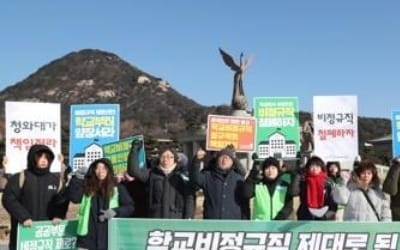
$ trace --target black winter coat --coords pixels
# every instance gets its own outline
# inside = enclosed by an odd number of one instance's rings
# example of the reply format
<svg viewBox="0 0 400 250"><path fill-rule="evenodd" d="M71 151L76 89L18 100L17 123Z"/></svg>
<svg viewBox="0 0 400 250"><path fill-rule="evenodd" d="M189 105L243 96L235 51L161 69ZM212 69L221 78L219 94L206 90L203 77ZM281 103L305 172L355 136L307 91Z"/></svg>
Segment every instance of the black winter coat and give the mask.
<svg viewBox="0 0 400 250"><path fill-rule="evenodd" d="M387 193L391 196L390 203L391 201L390 205L392 212L392 220L395 221L400 221L400 164L396 163L398 164L393 164L390 168L388 172L385 180L383 184L383 191Z"/></svg>
<svg viewBox="0 0 400 250"><path fill-rule="evenodd" d="M100 214L100 209L105 210L109 208L109 204L103 198L96 196L98 197L92 197L91 202L88 233L86 236L78 236L77 241L77 247L92 250L103 250L108 249L108 221L100 222L98 218ZM116 213L116 217L129 217L132 215L134 208L133 202L126 188L122 185L117 185L118 191L118 195L119 207L113 209ZM73 177L70 182L66 192L66 196L74 203L80 203L82 199L83 195L83 186L84 184L83 180Z"/></svg>
<svg viewBox="0 0 400 250"><path fill-rule="evenodd" d="M232 167L231 170L226 173L219 171L215 165L208 168L201 172L200 171L200 167L201 161L194 159L190 172L190 179L192 183L198 187L203 189L204 197L204 205L203 218L206 219L238 219L237 220L249 218L249 213L248 200L244 199L243 194L244 177L234 170L235 166Z"/></svg>
<svg viewBox="0 0 400 250"><path fill-rule="evenodd" d="M184 219L189 218L193 218L194 214L194 189L189 181L188 176L181 166L177 165L171 173L167 175L157 166L150 168L146 168L140 169L137 164L137 155L135 150L132 150L129 156L128 174L147 185L148 203L147 207L148 211L148 217L153 218Z"/></svg>
<svg viewBox="0 0 400 250"><path fill-rule="evenodd" d="M30 162L28 165L28 169L24 171L24 182L21 189L20 184L20 173L15 174L9 179L7 184L3 193L2 202L4 207L10 215L11 219L10 249L16 249L16 240L18 223L22 224L25 220L30 219L34 221L46 220L50 220L56 217L62 219L65 217L68 206L68 202L58 192L60 181L59 177L55 174L49 172L49 169L38 171L34 163ZM38 145L33 145L28 154L28 160L33 160L33 155L39 151L48 153L54 157L54 156L50 149L46 146Z"/></svg>

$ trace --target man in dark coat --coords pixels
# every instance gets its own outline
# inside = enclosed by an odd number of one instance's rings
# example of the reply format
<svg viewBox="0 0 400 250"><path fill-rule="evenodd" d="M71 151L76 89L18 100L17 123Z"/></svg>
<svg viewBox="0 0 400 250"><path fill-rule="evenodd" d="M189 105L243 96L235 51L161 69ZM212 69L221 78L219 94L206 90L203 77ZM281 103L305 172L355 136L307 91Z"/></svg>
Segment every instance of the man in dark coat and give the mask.
<svg viewBox="0 0 400 250"><path fill-rule="evenodd" d="M48 220L52 220L55 224L65 217L68 205L68 202L59 194L60 188L60 178L56 175L50 172L50 166L54 159L54 154L46 145L32 145L28 153L27 169L20 173L13 175L9 180L6 186L3 194L2 201L4 207L10 215L11 219L11 225L10 242L9 246L11 250L16 249L17 237L17 227L19 223L25 226L31 226L33 221Z"/></svg>
<svg viewBox="0 0 400 250"><path fill-rule="evenodd" d="M202 188L204 193L204 204L203 219L247 219L249 215L248 201L245 200L242 195L243 192L244 178L238 171L239 166L237 166L238 162L235 158L235 152L231 149L226 148L217 153L216 161L209 161L214 163L212 166L210 165L202 171L200 171L202 164L204 167L205 151L201 150L198 151L192 164L192 167L190 171L190 179L193 184L199 188Z"/></svg>

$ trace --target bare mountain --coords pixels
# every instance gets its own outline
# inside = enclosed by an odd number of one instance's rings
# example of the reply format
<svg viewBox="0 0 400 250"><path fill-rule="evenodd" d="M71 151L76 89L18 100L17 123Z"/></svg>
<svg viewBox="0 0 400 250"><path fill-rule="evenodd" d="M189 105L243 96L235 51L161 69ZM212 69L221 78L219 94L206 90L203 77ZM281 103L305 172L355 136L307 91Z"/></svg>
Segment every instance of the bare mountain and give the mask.
<svg viewBox="0 0 400 250"><path fill-rule="evenodd" d="M88 49L71 53L44 66L24 80L6 89L0 93L0 108L1 116L4 116L4 101L29 101L58 102L62 103L62 113L63 121L69 121L69 105L87 103L119 103L121 111L121 135L125 136L134 133L140 133L158 135L162 134L171 135L203 120L207 111L214 108L207 108L180 94L175 90L171 86L167 81L144 72L124 61L114 54L98 50ZM68 131L68 122L63 122L63 129Z"/></svg>

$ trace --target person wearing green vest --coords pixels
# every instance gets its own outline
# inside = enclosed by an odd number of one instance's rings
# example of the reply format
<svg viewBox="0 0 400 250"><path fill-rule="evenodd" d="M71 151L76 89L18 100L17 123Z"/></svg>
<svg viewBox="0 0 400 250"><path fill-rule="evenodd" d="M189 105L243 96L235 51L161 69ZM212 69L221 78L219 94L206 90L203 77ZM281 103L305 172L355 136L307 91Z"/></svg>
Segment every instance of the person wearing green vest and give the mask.
<svg viewBox="0 0 400 250"><path fill-rule="evenodd" d="M122 185L117 185L114 178L114 174L111 162L106 157L95 161L91 164L83 180L79 177L83 175L75 175L70 182L66 192L67 197L74 203L80 203L78 214L77 241L77 249L98 250L103 250L108 249L108 221L114 217L129 217L132 215L134 208L133 202L126 188Z"/></svg>
<svg viewBox="0 0 400 250"><path fill-rule="evenodd" d="M293 210L293 198L290 191L290 183L281 177L280 172L279 161L272 157L268 157L261 165L262 171L261 179L259 176L260 169L256 161L249 175L245 182L243 192L243 196L247 199L253 198L253 208L252 219L257 220L283 220L288 219Z"/></svg>

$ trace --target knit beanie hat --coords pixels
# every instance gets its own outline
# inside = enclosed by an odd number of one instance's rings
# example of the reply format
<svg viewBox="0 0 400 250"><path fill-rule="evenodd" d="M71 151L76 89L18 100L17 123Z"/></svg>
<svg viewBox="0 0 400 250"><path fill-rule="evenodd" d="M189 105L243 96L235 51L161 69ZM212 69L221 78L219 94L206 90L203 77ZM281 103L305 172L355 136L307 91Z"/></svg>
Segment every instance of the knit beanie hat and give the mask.
<svg viewBox="0 0 400 250"><path fill-rule="evenodd" d="M226 148L221 150L220 150L217 155L217 159L218 158L223 155L227 155L228 156L233 160L236 158L235 155L235 151L231 149Z"/></svg>
<svg viewBox="0 0 400 250"><path fill-rule="evenodd" d="M277 168L279 172L280 168L280 164L278 160L272 157L267 157L269 158L266 158L262 164L262 169L265 170L265 169L270 167L273 166Z"/></svg>

